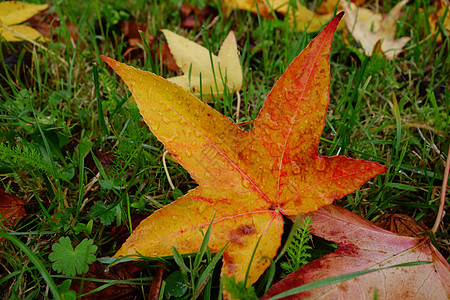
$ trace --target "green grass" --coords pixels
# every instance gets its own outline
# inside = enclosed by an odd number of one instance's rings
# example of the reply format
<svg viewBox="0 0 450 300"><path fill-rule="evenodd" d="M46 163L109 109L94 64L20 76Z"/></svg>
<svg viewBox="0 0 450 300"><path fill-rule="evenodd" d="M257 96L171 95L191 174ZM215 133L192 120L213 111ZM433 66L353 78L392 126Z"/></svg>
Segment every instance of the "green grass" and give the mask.
<svg viewBox="0 0 450 300"><path fill-rule="evenodd" d="M162 162L164 147L151 133L143 122L135 105L127 101L131 94L98 56L105 55L166 77L176 76L154 54L164 40L160 29L167 28L193 40L200 33L198 40L216 53L229 30L234 30L238 41L244 76L239 122L253 121L272 86L293 59L314 37L317 33L294 32L283 18L261 18L246 11L234 11L228 16L221 12L221 2L212 0L210 4L219 11L219 18L211 28L191 31L180 27L181 17L170 1L136 1L132 3L66 0L50 3L50 11L59 14L61 24L75 24L78 35L73 39L65 25L55 29L59 37L45 45L53 53L36 48L29 44L0 42L0 63L13 52L18 52L18 66L1 79L7 83L0 88L0 188L23 199L26 204L27 217L16 224L13 230L18 235L2 243L0 251L0 297L13 299L52 298L46 286L52 291L66 279L74 279L54 272L48 256L54 243L62 236L67 237L76 245L86 238L94 240L96 258L112 256L119 248L112 234L113 227L122 225L130 231L133 227L130 216L151 213L174 199ZM385 213L404 213L432 228L436 216L448 147L450 93L449 89L450 73L449 39L442 27L437 35L431 37L428 21L421 9L432 12L431 0L407 5L397 27L397 37L409 35L408 49L397 60L389 61L378 55L366 57L355 48L356 42L347 34L350 46L345 43L342 32L336 32L330 59L332 76L329 108L319 150L324 156L343 155L375 161L386 165L390 169L338 203L374 222ZM140 47L143 59L127 61L123 54L126 45L117 26L120 19L125 20L131 16L147 26L148 33L156 37L154 42ZM173 185L184 193L196 185L187 172L174 161L167 159L167 165ZM216 267L204 287L204 294L195 295L199 283L188 282L190 296L218 295L220 267ZM213 107L236 122L236 95L227 95L222 99L214 99ZM437 233L437 245L445 257L449 258L449 219L447 215ZM191 263L198 275L207 268L214 257L207 250L203 259ZM153 276L157 262L150 260L143 263L138 278L148 278ZM180 271L179 265L169 258L166 262L168 275ZM151 280L134 280L143 287L139 295L146 298ZM267 281L263 279L256 284L256 291L261 294ZM392 8L397 1L381 1L382 7ZM105 164L105 154L114 152L115 156ZM275 280L279 279L281 272L278 267Z"/></svg>

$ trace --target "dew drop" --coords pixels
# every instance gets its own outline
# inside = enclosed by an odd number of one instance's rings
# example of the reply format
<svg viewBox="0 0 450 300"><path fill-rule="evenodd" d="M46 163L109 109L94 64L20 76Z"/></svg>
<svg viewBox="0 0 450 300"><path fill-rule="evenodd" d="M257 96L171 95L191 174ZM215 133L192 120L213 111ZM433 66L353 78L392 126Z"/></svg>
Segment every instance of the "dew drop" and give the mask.
<svg viewBox="0 0 450 300"><path fill-rule="evenodd" d="M244 188L249 188L250 184L248 180L244 179L241 183Z"/></svg>
<svg viewBox="0 0 450 300"><path fill-rule="evenodd" d="M194 135L197 137L201 137L202 136L201 132L197 131L199 130L194 130Z"/></svg>
<svg viewBox="0 0 450 300"><path fill-rule="evenodd" d="M285 98L289 101L295 100L297 97L296 98L296 93L292 91L289 89L285 88Z"/></svg>
<svg viewBox="0 0 450 300"><path fill-rule="evenodd" d="M192 153L189 149L185 149L185 153L186 157L190 158L191 156L192 158Z"/></svg>
<svg viewBox="0 0 450 300"><path fill-rule="evenodd" d="M325 170L326 164L325 158L320 156L316 156L314 160L315 167L318 171L322 171Z"/></svg>
<svg viewBox="0 0 450 300"><path fill-rule="evenodd" d="M299 174L301 171L301 169L299 165L294 161L292 161L292 166L291 164L292 172L295 174Z"/></svg>
<svg viewBox="0 0 450 300"><path fill-rule="evenodd" d="M162 119L164 123L168 124L172 121L165 115L163 115Z"/></svg>
<svg viewBox="0 0 450 300"><path fill-rule="evenodd" d="M266 123L264 124L267 125L270 129L274 130L278 130L279 129L279 125L277 121L273 119L272 120L272 115L269 113L268 112L265 116Z"/></svg>
<svg viewBox="0 0 450 300"><path fill-rule="evenodd" d="M192 142L192 146L196 146L197 144L197 143L194 139Z"/></svg>

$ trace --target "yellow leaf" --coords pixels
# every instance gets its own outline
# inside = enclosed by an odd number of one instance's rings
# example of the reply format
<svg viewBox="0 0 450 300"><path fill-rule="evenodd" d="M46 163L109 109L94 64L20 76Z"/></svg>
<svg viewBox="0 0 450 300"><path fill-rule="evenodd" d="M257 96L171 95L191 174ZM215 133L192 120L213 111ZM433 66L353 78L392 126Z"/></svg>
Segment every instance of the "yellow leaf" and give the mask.
<svg viewBox="0 0 450 300"><path fill-rule="evenodd" d="M41 11L48 8L47 4L38 5L34 4L30 4L17 1L6 1L0 3L0 21L3 22L3 25L10 25L22 23Z"/></svg>
<svg viewBox="0 0 450 300"><path fill-rule="evenodd" d="M352 35L361 45L367 55L371 55L372 54L377 43L381 40L381 50L388 59L392 59L402 52L402 49L410 39L409 37L403 37L399 39L395 39L396 25L398 19L401 13L401 9L407 2L407 0L403 0L394 7L389 14L384 16L375 13L367 9L357 8L352 2L349 7L346 1L342 1L341 5L345 12L345 18L348 30Z"/></svg>
<svg viewBox="0 0 450 300"><path fill-rule="evenodd" d="M447 13L445 17L446 18L442 20L443 29L447 31L447 35L449 35L450 33L450 8L448 4L449 3L444 0L438 0L436 4L437 6L437 11L433 13L428 16L430 27L431 34L434 36L438 33L439 19L443 17L447 10ZM437 42L439 43L442 41L442 37L440 34L437 38Z"/></svg>
<svg viewBox="0 0 450 300"><path fill-rule="evenodd" d="M48 8L48 4L40 4L42 5L25 3L17 1L6 1L0 3L0 37L5 40L11 42L19 42L25 39L19 36L22 35L32 40L40 38L46 41L45 37L36 30L28 26L22 25L13 25L15 24L22 23L41 11Z"/></svg>
<svg viewBox="0 0 450 300"><path fill-rule="evenodd" d="M289 0L245 0L223 0L223 6L226 10L232 8L246 10L255 13L257 12L256 5L258 5L258 11L261 16L268 15L271 11L275 11L284 15L289 14L289 22L292 27L297 30L310 32L317 31L330 21L334 16L334 14L326 14L324 15L316 14L297 2L294 7L289 4ZM342 29L346 26L342 21L338 26L337 31Z"/></svg>
<svg viewBox="0 0 450 300"><path fill-rule="evenodd" d="M260 0L222 0L222 6L224 11L228 13L232 10L230 9L236 9L250 11L254 13L258 11L261 16L264 16L271 12L271 7L270 5L272 1ZM257 7L258 5L258 9L257 11Z"/></svg>
<svg viewBox="0 0 450 300"><path fill-rule="evenodd" d="M211 53L204 47L198 44L168 30L162 30L167 40L171 52L174 57L177 64L185 75L169 78L168 80L180 86L186 90L190 90L195 95L200 95L200 91L205 99L210 99L213 95L216 97L222 97L226 86L229 92L238 91L242 88L242 70L238 54L236 41L234 33L230 32L220 48L218 56Z"/></svg>
<svg viewBox="0 0 450 300"><path fill-rule="evenodd" d="M273 0L273 6L277 12L284 14L289 14L289 21L291 26L295 29L300 31L313 32L318 30L330 21L334 16L334 14L326 14L324 15L316 14L305 7L299 4L297 4L295 8L289 6L288 1L284 0ZM345 25L345 22L342 22L338 25L337 30L343 29Z"/></svg>
<svg viewBox="0 0 450 300"><path fill-rule="evenodd" d="M16 34L15 32L22 34L23 35L33 40L36 40L40 38L45 40L45 38L38 31L31 27L24 25L13 25L8 27L16 32L11 31L3 27L0 27L0 36L7 41L11 42L15 42L22 41L24 40Z"/></svg>

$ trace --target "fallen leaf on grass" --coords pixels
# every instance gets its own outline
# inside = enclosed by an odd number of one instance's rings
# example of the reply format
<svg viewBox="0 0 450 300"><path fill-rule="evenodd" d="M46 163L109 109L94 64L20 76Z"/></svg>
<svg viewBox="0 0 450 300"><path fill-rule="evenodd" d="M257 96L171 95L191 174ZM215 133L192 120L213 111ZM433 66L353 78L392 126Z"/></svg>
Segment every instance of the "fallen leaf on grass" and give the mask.
<svg viewBox="0 0 450 300"><path fill-rule="evenodd" d="M429 238L423 238L402 236L380 228L369 221L341 207L330 205L308 215L313 218L311 225L313 234L341 246L332 253L315 260L289 275L284 279L271 287L263 299L267 299L280 293L301 285L326 278L353 272L391 266L404 263L423 261L431 261L431 264L387 269L368 274L339 283L318 288L282 299L354 299L356 294L358 299L373 299L376 294L378 299L447 299L450 294L450 265L430 242Z"/></svg>
<svg viewBox="0 0 450 300"><path fill-rule="evenodd" d="M25 204L22 199L14 195L7 193L2 189L0 189L0 224L5 227L9 228L13 226L22 218L26 216L26 213L24 208Z"/></svg>
<svg viewBox="0 0 450 300"><path fill-rule="evenodd" d="M143 58L144 54L142 47L144 43L138 31L147 32L147 24L140 24L136 23L132 17L130 21L119 21L120 31L122 32L124 41L126 42L126 46L123 50L123 56L130 60ZM154 42L155 37L149 34L148 34L146 42L149 46Z"/></svg>
<svg viewBox="0 0 450 300"><path fill-rule="evenodd" d="M356 41L360 43L363 50L369 57L373 53L377 43L381 43L381 50L387 58L392 60L401 53L403 48L410 39L409 37L403 37L395 40L395 37L397 21L399 18L401 13L401 9L409 0L404 0L399 3L386 15L377 14L370 10L356 7L353 3L347 4L346 1L342 1L341 5L345 12L345 18L348 30L352 35Z"/></svg>
<svg viewBox="0 0 450 300"><path fill-rule="evenodd" d="M98 262L94 262L89 265L89 270L84 276L83 280L78 279L74 279L70 288L72 290L80 294L86 294L95 290L105 285L110 281L119 281L115 284L104 287L93 294L89 294L82 297L83 300L94 300L98 299L107 300L119 300L138 299L141 292L138 286L128 283L120 283L120 281L125 281L135 277L136 272L140 270L130 264L131 262L115 265L106 269L107 265Z"/></svg>
<svg viewBox="0 0 450 300"><path fill-rule="evenodd" d="M418 222L409 216L402 214L386 214L376 221L375 224L380 227L403 236L418 237L424 238L427 237L426 231L429 231L429 228L423 224Z"/></svg>
<svg viewBox="0 0 450 300"><path fill-rule="evenodd" d="M436 12L429 14L428 16L430 28L430 32L434 35L438 34L439 22L441 22L444 28L441 28L447 32L447 35L450 35L450 8L447 0L437 0L435 4L437 8ZM442 40L442 35L437 36L437 42L441 42Z"/></svg>
<svg viewBox="0 0 450 300"><path fill-rule="evenodd" d="M15 25L23 22L27 20L39 12L48 8L47 4L38 5L25 3L17 1L6 1L0 3L0 37L7 41L13 42L22 41L24 40L15 33L16 32L23 35L33 40L40 38L45 39L38 31L31 27L24 25ZM8 28L12 30L8 30ZM13 30L14 32L10 31Z"/></svg>
<svg viewBox="0 0 450 300"><path fill-rule="evenodd" d="M321 14L330 14L334 12L337 8L337 11L341 10L341 0L325 0L321 1L320 6L317 8L316 13ZM362 6L364 4L365 0L352 0L350 1L354 3L358 6Z"/></svg>
<svg viewBox="0 0 450 300"><path fill-rule="evenodd" d="M289 6L288 1L284 0L275 0L273 7L275 7L277 12L284 14L289 16L289 21L291 26L296 30L309 32L313 32L319 30L334 17L334 13L324 14L317 14L311 11L307 7L300 5L302 4L297 3L295 8ZM342 22L338 25L337 30L342 30L345 26L345 22Z"/></svg>
<svg viewBox="0 0 450 300"><path fill-rule="evenodd" d="M181 253L198 252L203 239L201 231L205 232L214 218L209 246L212 252L217 252L227 244L223 257L222 276L235 277L237 281L244 281L248 266L252 260L247 282L253 284L270 264L269 258L274 257L280 245L283 231L283 215L294 216L316 210L357 189L367 180L386 170L384 166L375 163L338 156L334 157L319 156L317 152L320 137L324 127L324 119L329 101L330 72L328 59L333 35L342 14L338 14L330 23L291 64L269 94L251 132L244 131L212 108L179 87L154 74L136 69L106 57L102 57L122 78L133 93L142 115L152 131L164 144L166 148L191 175L199 186L151 215L139 225L115 256L132 255L164 256L172 255L171 246L175 247Z"/></svg>
<svg viewBox="0 0 450 300"><path fill-rule="evenodd" d="M180 86L186 90L191 90L194 95L200 95L200 91L205 99L209 99L213 96L222 98L225 88L231 92L241 90L242 86L242 69L239 58L235 36L231 30L221 47L217 56L213 54L206 48L168 30L162 30L167 40L170 50L177 64L185 75L169 78L168 80Z"/></svg>
<svg viewBox="0 0 450 300"><path fill-rule="evenodd" d="M212 19L218 13L214 9L209 6L207 6L201 9L194 5L187 4L186 2L181 5L180 11L182 19L180 26L190 28L197 28L199 31L203 25L208 19Z"/></svg>
<svg viewBox="0 0 450 300"><path fill-rule="evenodd" d="M160 44L160 52L162 61L164 61L167 66L169 70L173 71L177 71L180 69L178 65L176 63L175 59L170 51L170 49L167 42Z"/></svg>
<svg viewBox="0 0 450 300"><path fill-rule="evenodd" d="M297 2L294 6L288 2L291 2L287 0L272 0L268 1L264 0L260 0L256 1L252 0L223 0L223 7L225 11L229 11L232 8L250 11L254 13L258 13L262 16L267 16L273 11L284 15L288 14L289 18L289 22L292 27L297 30L311 32L319 30L324 25L330 21L334 16L334 9L332 13L324 14L317 14L311 11L306 7ZM342 29L346 26L342 21L338 26L338 30Z"/></svg>

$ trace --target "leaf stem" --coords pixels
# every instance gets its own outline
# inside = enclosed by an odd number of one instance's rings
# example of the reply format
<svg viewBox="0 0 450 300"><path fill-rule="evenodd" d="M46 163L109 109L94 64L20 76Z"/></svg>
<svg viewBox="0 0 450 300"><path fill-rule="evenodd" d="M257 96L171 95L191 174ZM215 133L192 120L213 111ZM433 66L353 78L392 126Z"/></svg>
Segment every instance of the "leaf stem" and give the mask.
<svg viewBox="0 0 450 300"><path fill-rule="evenodd" d="M175 188L175 187L172 181L167 167L166 160L166 156L168 152L166 149L163 154L162 160L164 168L167 178L168 181L173 191Z"/></svg>
<svg viewBox="0 0 450 300"><path fill-rule="evenodd" d="M435 223L432 229L432 233L435 234L442 220L444 213L445 198L447 189L449 170L450 172L450 147L449 145L449 150L447 154L446 166L445 168L441 191L440 203L437 216L435 222Z"/></svg>
<svg viewBox="0 0 450 300"><path fill-rule="evenodd" d="M239 91L236 90L237 101L236 108L236 123L239 123L239 117L240 111L241 99Z"/></svg>

